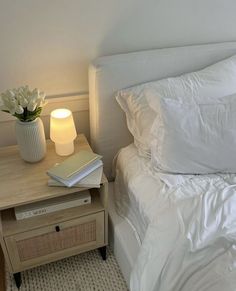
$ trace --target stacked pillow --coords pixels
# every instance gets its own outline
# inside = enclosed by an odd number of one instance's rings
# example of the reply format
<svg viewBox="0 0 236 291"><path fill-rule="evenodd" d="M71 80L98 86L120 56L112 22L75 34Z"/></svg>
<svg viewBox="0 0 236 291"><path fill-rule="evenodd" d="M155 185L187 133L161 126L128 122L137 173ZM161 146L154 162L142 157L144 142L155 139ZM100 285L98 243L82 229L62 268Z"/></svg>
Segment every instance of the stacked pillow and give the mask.
<svg viewBox="0 0 236 291"><path fill-rule="evenodd" d="M156 112L150 106L147 101L146 96L150 86L152 86L152 83L147 83L127 89L118 92L116 98L119 104L123 110L126 114L127 125L129 130L134 138L134 143L136 146L140 155L150 158L151 156L150 142L151 140L151 128L156 116Z"/></svg>
<svg viewBox="0 0 236 291"><path fill-rule="evenodd" d="M233 159L236 155L236 107L236 95L231 95L236 93L236 55L199 71L187 74L174 78L170 78L144 84L122 90L117 95L117 100L126 114L128 128L134 137L134 141L141 155L151 158L155 169L173 173L183 173L200 174L220 172L236 172L236 164Z"/></svg>

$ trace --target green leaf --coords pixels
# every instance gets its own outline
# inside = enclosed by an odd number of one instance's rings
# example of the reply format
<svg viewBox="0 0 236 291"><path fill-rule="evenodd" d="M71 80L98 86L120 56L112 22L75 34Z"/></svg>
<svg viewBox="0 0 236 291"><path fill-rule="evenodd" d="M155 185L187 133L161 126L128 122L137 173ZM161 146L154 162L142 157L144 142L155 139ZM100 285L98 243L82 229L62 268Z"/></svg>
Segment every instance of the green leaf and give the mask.
<svg viewBox="0 0 236 291"><path fill-rule="evenodd" d="M22 114L18 114L16 113L12 115L20 120L20 121L25 122L30 122L34 120L38 117L39 117L42 111L42 107L39 107L37 108L33 111L28 111L27 108L24 108L24 112ZM2 109L1 111L8 113L11 113L7 110Z"/></svg>

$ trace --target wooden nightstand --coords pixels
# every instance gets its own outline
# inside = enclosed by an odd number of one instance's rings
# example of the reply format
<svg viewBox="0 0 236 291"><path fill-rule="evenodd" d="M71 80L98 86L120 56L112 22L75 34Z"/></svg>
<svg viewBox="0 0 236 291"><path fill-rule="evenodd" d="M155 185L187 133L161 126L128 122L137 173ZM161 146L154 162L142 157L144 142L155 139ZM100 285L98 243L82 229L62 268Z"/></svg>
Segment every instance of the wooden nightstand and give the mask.
<svg viewBox="0 0 236 291"><path fill-rule="evenodd" d="M106 246L108 242L108 214L107 210L108 192L108 182L104 174L99 189L90 189L92 199L92 203L87 205L72 208L44 215L17 221L14 214L14 207L69 194L84 190L89 188L81 188L47 187L48 177L45 172L57 162L61 162L66 157L60 157L55 153L54 144L48 140L47 145L47 155L45 159L38 163L32 164L24 162L20 157L16 146L0 148L0 238L0 242L8 268L13 273L18 289L21 283L21 279L20 272L27 269L97 248L99 248L103 259L106 260ZM75 152L83 149L87 150L91 149L84 135L79 135L75 142Z"/></svg>

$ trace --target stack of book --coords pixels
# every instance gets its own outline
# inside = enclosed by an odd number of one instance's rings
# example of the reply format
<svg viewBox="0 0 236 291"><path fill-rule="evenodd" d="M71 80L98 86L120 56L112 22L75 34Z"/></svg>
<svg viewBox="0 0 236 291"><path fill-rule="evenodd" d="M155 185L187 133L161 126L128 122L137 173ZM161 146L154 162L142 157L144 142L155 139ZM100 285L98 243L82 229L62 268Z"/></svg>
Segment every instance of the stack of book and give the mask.
<svg viewBox="0 0 236 291"><path fill-rule="evenodd" d="M49 186L75 187L90 188L99 188L101 183L103 168L103 164L101 160L101 156L89 151L81 151L68 158L61 163L57 164L47 171L47 174L51 177L48 181ZM91 203L91 196L90 191L86 190L78 192L66 195L66 196L54 198L40 202L36 202L31 204L15 207L15 215L17 220L20 220L50 213L61 210L84 205Z"/></svg>
<svg viewBox="0 0 236 291"><path fill-rule="evenodd" d="M96 188L100 187L101 180L103 171L103 164L101 160L102 156L89 151L82 150L72 156L68 158L61 163L57 164L47 171L47 173L50 177L48 184L50 186L83 187L91 187Z"/></svg>

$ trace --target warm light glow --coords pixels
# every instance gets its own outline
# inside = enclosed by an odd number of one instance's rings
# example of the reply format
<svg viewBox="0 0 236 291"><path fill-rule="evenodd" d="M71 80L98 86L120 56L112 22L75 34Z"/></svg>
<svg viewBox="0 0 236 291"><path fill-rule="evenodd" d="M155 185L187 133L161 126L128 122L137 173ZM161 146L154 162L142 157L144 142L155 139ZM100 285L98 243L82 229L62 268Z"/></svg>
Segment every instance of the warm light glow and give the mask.
<svg viewBox="0 0 236 291"><path fill-rule="evenodd" d="M65 118L71 115L71 111L67 109L55 109L57 110L53 110L51 113L51 116L54 118Z"/></svg>
<svg viewBox="0 0 236 291"><path fill-rule="evenodd" d="M51 112L50 125L50 136L51 140L55 142L56 150L56 152L60 155L67 155L72 154L74 150L74 146L73 142L77 135L74 123L73 116L71 111L67 109L57 109Z"/></svg>

